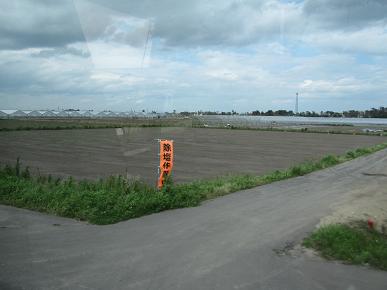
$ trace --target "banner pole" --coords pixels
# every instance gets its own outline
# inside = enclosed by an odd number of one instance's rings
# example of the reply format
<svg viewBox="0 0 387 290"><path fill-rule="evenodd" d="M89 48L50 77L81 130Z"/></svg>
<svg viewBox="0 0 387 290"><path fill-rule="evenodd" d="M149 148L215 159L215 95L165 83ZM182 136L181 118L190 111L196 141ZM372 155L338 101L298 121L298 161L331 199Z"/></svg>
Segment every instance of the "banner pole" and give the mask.
<svg viewBox="0 0 387 290"><path fill-rule="evenodd" d="M158 142L157 151L158 160L157 161L157 171L156 184L157 189L158 187L158 181L160 174L160 165L159 167L160 161L160 143L161 139L153 139L156 140Z"/></svg>
<svg viewBox="0 0 387 290"><path fill-rule="evenodd" d="M165 179L167 176L171 175L172 170L174 161L174 140L162 139L158 139L159 143L159 147L160 153L158 154L159 156L158 177L157 184L157 188L160 189L163 187Z"/></svg>

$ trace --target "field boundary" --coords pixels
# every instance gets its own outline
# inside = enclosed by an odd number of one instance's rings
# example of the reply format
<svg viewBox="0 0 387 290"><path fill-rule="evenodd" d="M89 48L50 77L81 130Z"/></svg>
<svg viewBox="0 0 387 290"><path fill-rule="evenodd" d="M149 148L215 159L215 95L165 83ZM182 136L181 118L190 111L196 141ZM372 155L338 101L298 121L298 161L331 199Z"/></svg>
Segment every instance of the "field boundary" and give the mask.
<svg viewBox="0 0 387 290"><path fill-rule="evenodd" d="M227 128L219 126L213 127L208 127L195 125L191 127L183 125L163 124L137 124L133 125L127 124L124 125L120 124L114 125L79 125L57 126L53 127L49 126L44 126L32 127L26 126L14 128L0 128L0 132L24 131L41 130L72 130L81 129L105 129L128 128L149 128L184 127L206 129L238 130L256 131L269 132L278 132L301 133L324 134L330 134L347 135L385 137L387 136L387 132L378 133L368 132L350 132L331 130L323 131L325 130L315 130L307 128L294 129L290 128L258 128L236 127Z"/></svg>
<svg viewBox="0 0 387 290"><path fill-rule="evenodd" d="M0 119L0 131L19 131L42 130L61 130L84 129L103 129L112 128L135 127L192 127L192 120L180 118L141 119L139 118L113 119L107 119L97 118L91 119L87 118L77 119L36 119L33 118L29 119Z"/></svg>
<svg viewBox="0 0 387 290"><path fill-rule="evenodd" d="M83 180L78 182L71 178L66 179L54 178L50 176L31 176L28 168L22 168L18 159L15 166L6 165L0 168L0 204L9 205L87 221L94 224L109 224L169 209L197 206L203 201L211 199L241 190L251 188L294 177L305 175L312 172L334 166L378 151L387 148L387 142L370 147L357 149L340 156L328 155L317 161L308 161L289 168L285 170L277 170L267 175L257 176L249 174L229 175L207 180L199 180L182 184L174 184L172 178L168 180L161 191L138 180L128 180L120 176L114 176L96 181Z"/></svg>
<svg viewBox="0 0 387 290"><path fill-rule="evenodd" d="M201 124L196 124L195 119L177 118L143 119L121 119L117 120L111 119L60 119L32 119L0 119L0 132L19 131L44 130L63 130L86 129L94 129L137 128L152 128L175 127L197 128L206 129L241 130L272 132L288 132L305 133L328 134L357 135L366 136L387 136L387 131L385 128L383 132L342 131L333 128L344 125L327 124L327 126L332 128L319 130L314 128L306 127L295 128L283 127L254 127L236 126L232 125L228 126L208 126ZM350 127L355 128L352 124ZM348 124L343 126L349 126Z"/></svg>
<svg viewBox="0 0 387 290"><path fill-rule="evenodd" d="M236 130L258 131L269 132L280 132L299 133L303 133L326 134L337 134L348 135L371 136L387 136L387 131L378 133L370 132L351 132L332 130L319 130L311 129L307 127L298 129L292 128L278 128L264 127L258 128L242 127L230 126L232 127L216 126L193 125L193 128L213 129ZM335 126L329 125L333 127Z"/></svg>

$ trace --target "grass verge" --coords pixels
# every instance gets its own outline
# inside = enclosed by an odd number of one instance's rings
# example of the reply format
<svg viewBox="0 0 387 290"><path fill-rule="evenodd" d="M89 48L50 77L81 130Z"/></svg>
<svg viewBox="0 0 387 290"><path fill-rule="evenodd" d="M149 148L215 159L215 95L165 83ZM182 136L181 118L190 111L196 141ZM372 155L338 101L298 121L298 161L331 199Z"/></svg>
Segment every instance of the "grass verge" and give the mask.
<svg viewBox="0 0 387 290"><path fill-rule="evenodd" d="M387 270L387 236L384 235L374 230L368 229L365 226L353 227L346 225L336 224L338 225L328 225L320 228L303 241L303 245L316 250L324 257L330 259L335 259L354 264L369 265L383 270Z"/></svg>
<svg viewBox="0 0 387 290"><path fill-rule="evenodd" d="M9 205L36 210L62 216L85 220L95 224L109 224L128 219L169 209L185 207L198 206L200 202L237 191L254 187L306 174L342 163L349 160L387 148L387 142L373 147L356 149L348 152L342 156L329 155L318 161L305 162L285 170L278 170L266 175L261 176L247 175L249 174L224 176L208 180L200 180L183 184L174 184L170 179L164 188L160 191L138 180L129 181L122 177L113 176L104 180L94 181L85 180L77 181L72 178L63 180L49 176L31 176L27 167L22 170L19 159L15 166L6 165L0 168L0 204Z"/></svg>

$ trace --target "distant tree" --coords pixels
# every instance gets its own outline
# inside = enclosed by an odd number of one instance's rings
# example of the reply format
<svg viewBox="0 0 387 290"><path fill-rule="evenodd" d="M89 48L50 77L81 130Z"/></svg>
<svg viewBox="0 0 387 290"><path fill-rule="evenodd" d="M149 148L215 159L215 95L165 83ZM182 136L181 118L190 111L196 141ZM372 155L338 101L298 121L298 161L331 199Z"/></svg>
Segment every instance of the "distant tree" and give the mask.
<svg viewBox="0 0 387 290"><path fill-rule="evenodd" d="M207 111L203 113L206 115L218 115L218 113L213 111Z"/></svg>
<svg viewBox="0 0 387 290"><path fill-rule="evenodd" d="M278 116L288 116L288 112L285 110L279 110L273 113L275 114L273 115Z"/></svg>
<svg viewBox="0 0 387 290"><path fill-rule="evenodd" d="M352 118L356 118L360 117L360 112L355 110L351 110L349 111L344 111L343 114L345 117Z"/></svg>
<svg viewBox="0 0 387 290"><path fill-rule="evenodd" d="M294 115L306 117L334 117L339 118L343 117L360 118L387 118L387 107L380 107L379 109L373 108L369 110L364 111L352 110L342 112L326 111L314 112L316 111L307 111L296 114L292 111L282 110L272 111L274 110L269 110L265 112L263 111L256 110L249 113L242 114L242 115L263 116L294 116ZM210 112L210 111L203 113L209 115L236 115L240 114L233 110L230 112Z"/></svg>
<svg viewBox="0 0 387 290"><path fill-rule="evenodd" d="M180 115L183 116L189 116L194 114L194 113L186 111L180 112Z"/></svg>

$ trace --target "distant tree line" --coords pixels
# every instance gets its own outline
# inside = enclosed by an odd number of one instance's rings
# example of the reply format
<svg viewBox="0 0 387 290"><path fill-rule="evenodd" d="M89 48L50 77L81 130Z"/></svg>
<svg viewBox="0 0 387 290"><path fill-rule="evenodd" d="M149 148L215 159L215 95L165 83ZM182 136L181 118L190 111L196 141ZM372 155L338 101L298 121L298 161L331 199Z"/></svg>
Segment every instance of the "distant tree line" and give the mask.
<svg viewBox="0 0 387 290"><path fill-rule="evenodd" d="M285 110L281 110L273 111L274 110L262 111L256 110L251 112L243 113L237 113L234 109L230 112L209 111L205 111L189 112L188 111L180 112L180 115L184 116L203 115L240 115L263 116L290 116L313 117L336 117L359 118L387 118L387 107L380 107L379 109L373 108L369 110L361 111L356 110L342 111L344 112L324 111L318 112L312 111L308 111L297 113L297 114L291 110L289 111Z"/></svg>
<svg viewBox="0 0 387 290"><path fill-rule="evenodd" d="M387 107L380 107L379 109L373 108L369 110L361 111L356 110L342 111L344 112L324 111L319 112L311 111L307 111L296 114L292 111L282 110L272 111L274 110L269 110L265 112L264 111L260 112L261 111L254 111L249 115L260 116L291 116L314 117L336 117L359 118L387 118Z"/></svg>

